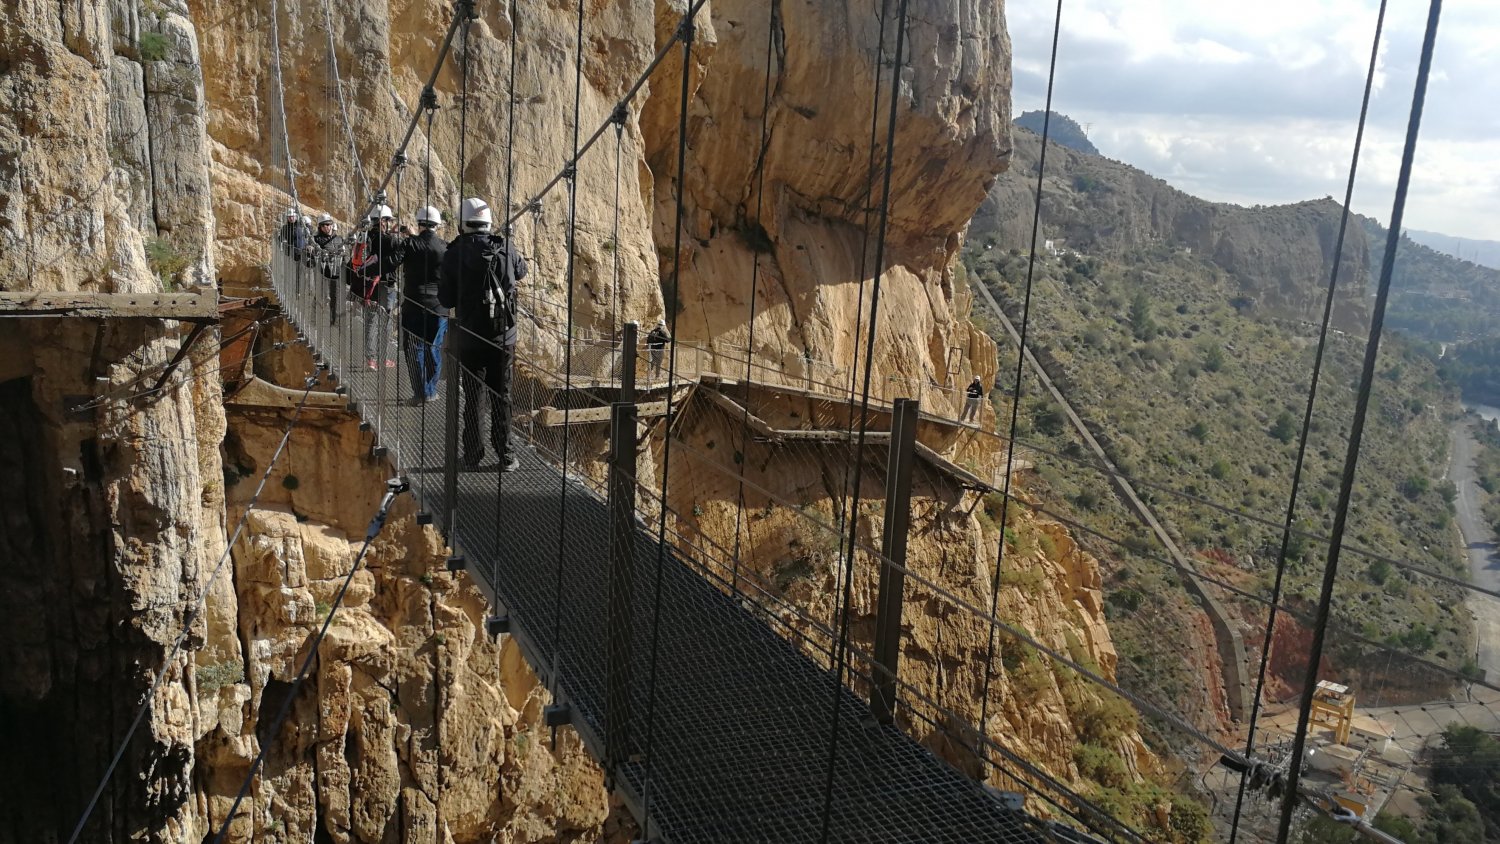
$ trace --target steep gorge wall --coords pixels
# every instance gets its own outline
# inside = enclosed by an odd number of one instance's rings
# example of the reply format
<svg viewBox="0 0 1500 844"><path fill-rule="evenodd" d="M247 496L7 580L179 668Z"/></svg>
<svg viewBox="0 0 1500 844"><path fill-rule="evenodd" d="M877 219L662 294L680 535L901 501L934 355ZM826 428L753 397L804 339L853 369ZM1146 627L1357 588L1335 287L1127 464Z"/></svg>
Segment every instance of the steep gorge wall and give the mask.
<svg viewBox="0 0 1500 844"><path fill-rule="evenodd" d="M212 342L189 355L167 390L121 401L149 389L182 340L175 324L158 320L0 319L0 419L5 419L6 516L0 529L0 739L11 750L0 761L0 842L50 841L73 826L181 625L183 607L223 548L218 448L224 425L215 378L185 378L182 372L214 372ZM69 4L6 3L0 12L0 287L7 291L154 292L166 283L210 285L213 251L202 99L193 29L179 3L163 2L146 15L131 1ZM183 716L184 678L175 673L145 719L88 831L91 840L112 840L146 829L180 833L190 816L193 727ZM148 261L148 244L158 240L171 248Z"/></svg>
<svg viewBox="0 0 1500 844"><path fill-rule="evenodd" d="M212 376L142 403L107 404L87 419L68 419L62 409L167 358L180 342L174 329L150 322L5 331L5 406L17 408L14 444L3 456L39 493L11 510L5 580L3 705L27 758L80 758L39 778L6 768L7 795L46 795L57 817L0 817L0 840L31 841L68 823L102 766L223 543L246 488L221 481L261 465L275 422L240 414L226 472L218 456L226 422ZM229 293L261 287L266 235L286 204L270 86L269 0L217 4L118 0L55 9L27 3L0 12L8 107L0 115L4 289L143 291L159 286L154 269L187 286L222 280ZM542 697L512 648L475 634L483 610L473 592L434 570L441 554L407 520L394 526L320 660L314 690L299 699L237 838L274 841L322 827L340 840L468 840L503 829L512 841L598 836L615 828L593 768L573 745L557 756L521 750ZM678 330L683 338L749 344L750 273L757 273L755 352L790 368L801 358L848 369L863 341L853 326L872 275L873 249L863 230L884 149L868 150L879 25L873 0L807 4L718 0L702 15L691 75ZM127 761L153 777L119 777L98 824L116 838L197 835L224 812L260 736L261 715L286 678L372 504L371 492L333 494L355 465L378 488L349 421L314 428L324 442L301 441L300 496L275 475L268 504L234 554L235 581L218 584L186 670L174 669ZM901 86L890 226L875 374L959 382L994 371L994 345L967 323L968 295L951 282L961 230L1008 156L1009 52L1000 3L989 0L915 1ZM578 322L607 332L621 318L650 323L667 314L659 278L671 272L679 68L670 56L620 138L619 203L611 136L578 168ZM397 6L328 0L357 149L369 174L381 173L448 22L449 4L428 0ZM323 3L293 0L279 4L289 133L305 209L346 217L362 200L329 88ZM563 5L520 4L514 197L517 205L566 161L571 130L573 13ZM588 6L581 125L596 126L674 27L682 0L607 0ZM505 88L511 26L500 3L483 3L471 40L466 184L500 204L507 175ZM1081 633L1091 659L1112 662L1091 560L1064 549L1031 561L1050 585L1036 601L1008 593L1001 604L1055 646ZM1031 709L1006 688L991 732L1015 734L1015 747L1069 777L1072 731L1051 682L1051 702ZM564 298L566 194L557 190L519 224L518 239L535 261L531 307L545 313ZM990 543L971 518L917 553L973 594L982 592ZM458 76L451 62L441 75L433 145L435 202L457 204ZM774 42L769 113L761 112L766 24ZM402 181L404 215L417 206L422 170L410 166ZM940 683L940 658L916 667L920 682ZM945 632L941 622L916 631L915 651ZM966 621L957 638L972 653L980 632ZM959 658L965 676L941 681L975 685L973 659ZM190 362L212 373L212 342ZM972 719L974 691L952 704ZM545 361L559 350L541 344L525 351ZM760 156L762 116L771 142Z"/></svg>

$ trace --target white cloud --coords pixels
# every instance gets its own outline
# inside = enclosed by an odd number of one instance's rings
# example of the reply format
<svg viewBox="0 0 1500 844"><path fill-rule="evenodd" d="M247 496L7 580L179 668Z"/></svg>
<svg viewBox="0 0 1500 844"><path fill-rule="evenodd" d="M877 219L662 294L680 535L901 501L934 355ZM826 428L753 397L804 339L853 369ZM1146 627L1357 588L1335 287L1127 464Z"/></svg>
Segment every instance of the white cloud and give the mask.
<svg viewBox="0 0 1500 844"><path fill-rule="evenodd" d="M1258 3L1203 3L1198 0L1070 0L1064 7L1054 108L1092 126L1093 140L1106 155L1131 163L1207 199L1266 204L1343 194L1379 0L1264 0ZM1500 238L1500 108L1500 7L1493 0L1447 0L1429 87L1406 217L1407 226L1473 237ZM1425 21L1426 3L1393 3L1389 6L1355 201L1356 210L1388 219ZM1015 51L1016 104L1019 111L1042 107L1054 5L1011 0L1007 9Z"/></svg>

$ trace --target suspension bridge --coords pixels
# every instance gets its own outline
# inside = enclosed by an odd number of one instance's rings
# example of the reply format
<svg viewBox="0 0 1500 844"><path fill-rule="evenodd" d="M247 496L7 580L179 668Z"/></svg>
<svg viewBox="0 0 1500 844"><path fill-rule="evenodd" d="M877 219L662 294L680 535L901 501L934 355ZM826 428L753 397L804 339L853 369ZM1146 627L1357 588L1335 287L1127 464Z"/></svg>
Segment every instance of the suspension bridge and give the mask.
<svg viewBox="0 0 1500 844"><path fill-rule="evenodd" d="M1251 771L1263 772L1254 737L1265 680L1267 644L1249 704L1250 735L1242 750L1194 727L1171 710L1001 616L999 595L1008 542L1001 539L988 584L958 584L908 564L914 490L967 516L983 496L999 494L1002 527L1012 506L1090 530L1012 492L1012 476L1046 451L1018 445L1017 429L1034 255L1015 339L1018 350L1007 434L958 420L964 399L951 370L876 379L872 367L892 196L891 177L906 48L907 0L882 3L867 178L864 257L870 270L854 335L866 344L847 371L804 354L766 355L754 336L760 258L751 270L748 344L676 340L676 308L663 361L642 350L636 326L614 320L607 330L576 323L576 179L579 162L613 130L617 143L646 81L680 48L682 55L676 173L684 173L694 22L706 0L692 0L675 31L597 129L585 139L574 95L571 156L536 194L519 203L513 195L515 96L510 95L504 234L554 189L568 192L565 301L522 292L521 345L510 388L521 463L515 472L459 459L460 406L500 400L481 379L457 364L454 320L435 401L406 401L405 357L420 342L383 310L365 327L357 317L379 304L354 305L340 319L317 267L272 238L268 275L281 309L336 396L282 398L296 420L309 401L355 411L421 502L421 520L440 529L453 553L448 568L467 572L492 605L486 632L512 635L552 696L544 724L576 731L640 825L643 839L668 842L771 841L1135 842L1159 839L1009 748L990 712L1000 650L1011 645L1047 659L1103 694L1116 695L1240 773L1240 801ZM936 690L902 673L907 606L938 604L987 633L973 711L958 711ZM432 198L431 131L439 72L456 64L460 128L469 112L469 34L481 0L460 0L389 170L378 187L366 184L330 36L329 88L340 100L326 146L341 126L369 204L352 217L363 221L408 164L408 148L426 119L426 197ZM836 587L831 608L797 600L779 579L790 570L756 539L757 513L794 535L799 565L826 561ZM1323 594L1313 617L1312 679L1328 625L1328 592L1336 566L1379 329L1376 319ZM1294 812L1329 812L1332 801L1298 786L1299 766L1281 764L1288 775L1277 840L1286 842ZM824 493L801 498L776 488L771 475L795 460L821 467ZM1397 232L1440 3L1434 0L1392 231ZM280 94L279 36L273 28L276 133L294 205L297 175ZM1282 611L1280 569L1270 601L1208 578L1207 583L1269 607ZM579 0L574 72L582 89L585 9ZM683 197L675 206L672 261L682 261ZM767 19L766 99L771 92L775 19ZM1305 699L1290 756L1300 757L1309 726ZM519 4L509 0L513 92ZM1032 240L1037 240L1047 133L1045 123ZM366 367L365 331L375 333L377 367ZM855 621L856 596L867 596L873 619ZM733 529L706 529L707 508L722 516ZM1390 282L1389 250L1376 309L1379 314ZM1086 466L1128 486L1114 465ZM458 197L468 160L460 131Z"/></svg>

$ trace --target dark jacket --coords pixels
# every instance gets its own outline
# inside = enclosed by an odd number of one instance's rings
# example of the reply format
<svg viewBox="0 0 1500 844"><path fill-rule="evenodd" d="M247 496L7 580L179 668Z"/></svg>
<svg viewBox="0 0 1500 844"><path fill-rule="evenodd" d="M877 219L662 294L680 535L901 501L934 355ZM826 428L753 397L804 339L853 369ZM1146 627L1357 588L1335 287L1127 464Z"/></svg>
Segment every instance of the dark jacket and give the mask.
<svg viewBox="0 0 1500 844"><path fill-rule="evenodd" d="M401 319L403 328L429 342L434 341L442 312L442 307L438 295L441 277L441 266L448 244L430 229L422 229L418 234L407 239L405 246L404 279L404 298L401 309Z"/></svg>
<svg viewBox="0 0 1500 844"><path fill-rule="evenodd" d="M658 325L647 335L646 342L647 348L654 351L664 349L669 341L670 337L666 329L662 325Z"/></svg>
<svg viewBox="0 0 1500 844"><path fill-rule="evenodd" d="M975 399L982 397L984 391L980 380L976 378L971 383L966 390L966 394L968 398Z"/></svg>
<svg viewBox="0 0 1500 844"><path fill-rule="evenodd" d="M344 243L342 238L336 232L325 235L318 233L313 236L313 243L308 252L312 253L325 278L334 279L339 278L339 274Z"/></svg>
<svg viewBox="0 0 1500 844"><path fill-rule="evenodd" d="M394 270L402 265L405 259L407 239L396 234L384 232L376 228L367 235L366 258L362 270L367 277L379 277L382 284L395 284Z"/></svg>
<svg viewBox="0 0 1500 844"><path fill-rule="evenodd" d="M484 339L514 345L517 338L514 316L515 312L517 282L527 276L528 268L525 259L511 248L501 236L487 232L467 232L450 242L441 262L442 269L439 290L439 301L442 307L456 309L455 315L463 329L462 345L471 348L482 346ZM512 316L509 329L503 338L493 336L484 304L487 251L496 250L496 260L509 260L511 273L503 274L507 302Z"/></svg>
<svg viewBox="0 0 1500 844"><path fill-rule="evenodd" d="M288 256L299 255L305 247L307 243L306 229L298 222L288 221L281 227L279 238L282 244L283 254Z"/></svg>

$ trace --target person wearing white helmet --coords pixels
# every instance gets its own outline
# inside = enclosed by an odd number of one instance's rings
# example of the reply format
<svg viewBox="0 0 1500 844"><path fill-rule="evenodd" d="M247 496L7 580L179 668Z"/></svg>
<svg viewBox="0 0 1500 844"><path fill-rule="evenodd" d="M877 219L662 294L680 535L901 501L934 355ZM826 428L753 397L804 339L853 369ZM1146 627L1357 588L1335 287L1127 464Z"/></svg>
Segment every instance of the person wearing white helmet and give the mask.
<svg viewBox="0 0 1500 844"><path fill-rule="evenodd" d="M306 232L299 224L298 210L294 207L287 208L279 236L282 246L283 254L287 256L300 255L306 244Z"/></svg>
<svg viewBox="0 0 1500 844"><path fill-rule="evenodd" d="M433 206L425 206L416 213L418 232L405 241L404 282L404 296L401 311L401 322L406 343L406 356L412 391L411 403L415 405L436 400L442 362L440 352L448 325L438 296L442 262L448 244L435 234L442 223L441 211Z"/></svg>
<svg viewBox="0 0 1500 844"><path fill-rule="evenodd" d="M364 347L368 369L375 369L379 367L381 339L386 336L388 321L395 306L396 288L396 271L405 259L405 239L397 234L394 212L388 205L380 204L370 215L373 224L366 236L358 273L355 279L358 286L354 293L357 307L362 309L365 338ZM383 364L389 368L396 366L393 358L386 357Z"/></svg>
<svg viewBox="0 0 1500 844"><path fill-rule="evenodd" d="M312 239L314 232L311 217L305 214L300 216L298 223L298 233L304 245L299 252L299 257L302 263L307 269L311 269L315 266L314 262L315 256Z"/></svg>
<svg viewBox="0 0 1500 844"><path fill-rule="evenodd" d="M527 263L510 242L490 230L494 220L488 204L475 196L462 201L460 212L461 233L449 245L443 260L439 297L442 307L454 309L460 335L459 349L460 363L477 377L491 394L490 443L498 455L502 472L518 469L511 428L511 371L517 337L515 315L517 282L527 277ZM485 456L479 430L479 407L483 389L466 389L462 434L465 466L475 468Z"/></svg>
<svg viewBox="0 0 1500 844"><path fill-rule="evenodd" d="M325 213L320 216L309 250L313 255L323 277L326 281L329 304L329 320L331 325L336 323L342 271L344 241L337 233L337 226L331 215Z"/></svg>

